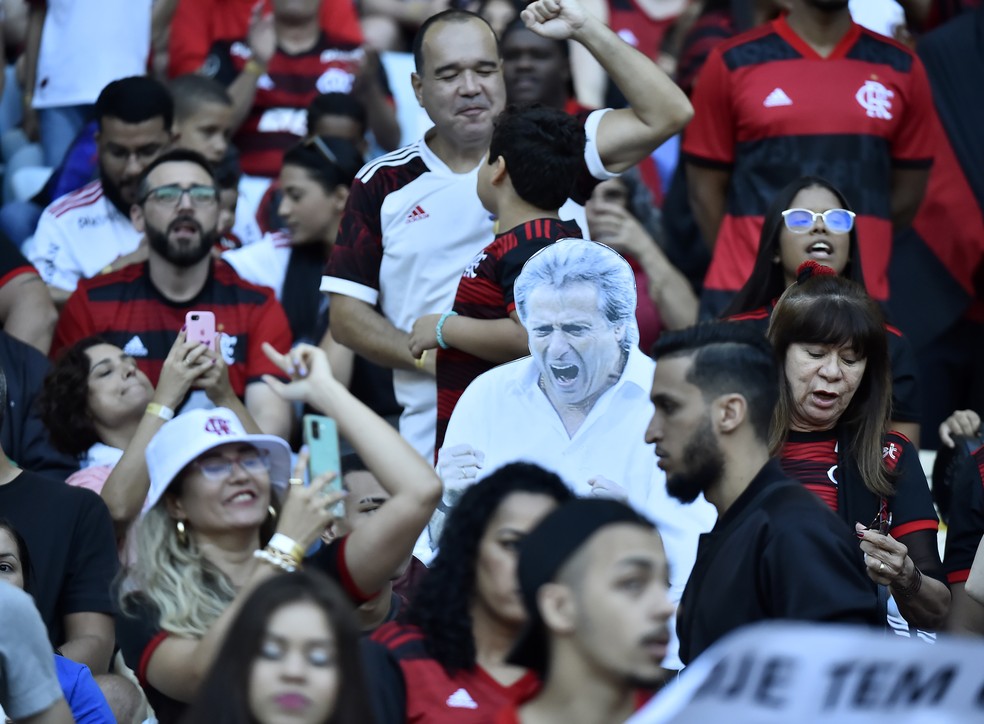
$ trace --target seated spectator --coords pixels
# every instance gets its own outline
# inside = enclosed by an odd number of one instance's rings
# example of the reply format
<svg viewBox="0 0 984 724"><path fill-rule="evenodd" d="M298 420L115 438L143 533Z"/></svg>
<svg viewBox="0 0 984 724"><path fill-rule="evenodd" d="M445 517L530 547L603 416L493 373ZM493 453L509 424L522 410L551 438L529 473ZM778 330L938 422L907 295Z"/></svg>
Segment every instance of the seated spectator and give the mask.
<svg viewBox="0 0 984 724"><path fill-rule="evenodd" d="M246 281L273 289L287 316L292 336L295 340L316 343L321 341L328 329L327 297L320 292L321 275L333 248L339 222L349 194L349 187L363 163L362 157L351 143L339 139L317 136L293 147L285 154L278 184L282 192L278 212L286 227L282 232L265 235L260 241L226 253L222 257Z"/></svg>
<svg viewBox="0 0 984 724"><path fill-rule="evenodd" d="M594 190L585 207L590 238L613 248L625 257L633 269L637 290L646 290L646 294L637 294L636 316L640 333L639 347L644 351L649 351L663 329L680 329L695 323L697 318L698 300L687 279L672 265L657 240L659 236L659 213L653 209L649 195L637 173L629 172L619 177L602 182Z"/></svg>
<svg viewBox="0 0 984 724"><path fill-rule="evenodd" d="M181 331L164 361L156 389L137 365L133 356L97 337L83 339L62 352L46 378L38 403L41 416L59 450L80 460L83 469L68 477L67 484L88 488L101 495L116 526L118 539L122 539L141 510L150 486L144 450L154 435L181 405L192 387L202 388L216 406L232 409L246 430L257 434L260 430L230 386L224 358L199 342L188 342L185 333Z"/></svg>
<svg viewBox="0 0 984 724"><path fill-rule="evenodd" d="M368 126L383 149L394 149L399 141L399 129L379 63L368 62L363 50L324 31L319 27L318 12L321 0L286 3L281 0L273 3L273 17L256 17L248 34L237 39L216 40L201 71L228 87L234 104L233 127L236 131L234 141L241 153L241 164L245 175L270 179L279 172L284 151L305 135L305 111L316 94L332 91L358 93L367 110Z"/></svg>
<svg viewBox="0 0 984 724"><path fill-rule="evenodd" d="M14 586L0 586L0 615L5 624L5 634L0 640L0 679L5 683L0 692L0 715L4 718L12 717L23 724L73 724L75 720L62 692L41 618L30 596Z"/></svg>
<svg viewBox="0 0 984 724"><path fill-rule="evenodd" d="M0 509L4 518L22 535L33 558L35 570L44 573L36 578L33 596L47 628L49 641L64 656L90 668L114 712L123 720L130 721L139 703L138 691L122 677L108 674L115 641L112 616L114 608L110 591L118 566L112 523L106 507L97 495L19 468L10 462L5 452L0 448ZM0 370L0 415L6 410L6 380Z"/></svg>
<svg viewBox="0 0 984 724"><path fill-rule="evenodd" d="M284 312L271 291L245 282L226 263L209 257L217 237L218 195L209 163L198 153L176 149L155 160L140 176L138 200L131 209L135 225L148 237L148 260L83 282L65 305L57 327L52 351L57 352L88 336L98 335L133 357L152 384L157 384L163 364L191 310L214 312L220 351L228 368L232 388L261 429L270 434L288 435L292 416L289 405L276 397L260 379L261 374L277 371L262 354L261 343L267 340L283 351L290 347L290 336ZM211 407L203 392L197 393L186 405Z"/></svg>
<svg viewBox="0 0 984 724"><path fill-rule="evenodd" d="M259 231L255 219L247 219L245 224L237 221L238 202L239 194L238 188L242 175L239 163L238 151L230 145L224 158L214 166L215 179L219 194L219 215L217 228L219 235L217 246L213 248L213 253L221 254L222 252L242 247L244 242L237 230L248 237L258 235ZM246 232L242 232L245 225Z"/></svg>
<svg viewBox="0 0 984 724"><path fill-rule="evenodd" d="M442 724L469 724L490 721L494 713L508 704L531 695L539 685L537 675L505 661L511 645L519 636L527 619L519 594L516 569L518 543L556 506L573 498L566 485L555 475L532 465L520 463L506 466L466 490L448 518L440 540L439 551L415 595L403 622L388 622L374 632L364 651L377 724L399 724L414 721Z"/></svg>
<svg viewBox="0 0 984 724"><path fill-rule="evenodd" d="M174 102L174 146L195 151L201 154L214 166L218 164L225 158L232 130L233 102L225 88L214 80L197 74L188 74L176 78L169 83L168 87Z"/></svg>
<svg viewBox="0 0 984 724"><path fill-rule="evenodd" d="M371 722L371 715L358 645L359 632L348 600L336 584L315 571L304 571L277 577L260 584L244 603L229 632L199 695L183 720L183 724L278 724L284 721L319 723L358 724Z"/></svg>
<svg viewBox="0 0 984 724"><path fill-rule="evenodd" d="M803 484L828 505L846 525L853 526L864 552L864 571L872 582L889 588L888 623L902 635L910 635L911 629L933 629L945 621L951 599L937 544L938 519L916 448L901 434L888 430L891 401L891 374L884 323L880 308L860 284L836 274L833 270L810 259L799 269L797 280L780 297L771 316L768 334L779 364L779 403L776 407L770 435L771 452L779 456L785 474Z"/></svg>
<svg viewBox="0 0 984 724"><path fill-rule="evenodd" d="M500 234L468 264L461 276L450 312L424 315L413 322L408 348L422 370L428 353L436 355L436 376L438 395L435 452L441 449L448 423L459 398L473 380L496 365L529 355L528 337L516 310L513 285L527 260L542 249L563 238L580 238L583 234L576 223L560 221L560 210L577 182L590 177L584 165L585 131L578 119L556 109L508 107L496 120L487 160L481 164L478 175L478 194L485 208L498 219ZM597 183L592 177L586 187Z"/></svg>
<svg viewBox="0 0 984 724"><path fill-rule="evenodd" d="M341 583L355 604L369 599L407 557L437 500L440 486L432 470L387 423L369 411L332 378L325 356L316 348L301 345L285 357L266 345L267 354L293 378L288 386L269 375L265 379L280 393L294 399L304 399L336 420L340 430L394 497L362 527L305 557L310 546L333 520L332 508L344 495L327 489L332 473L315 477L307 487L301 484L307 457L302 453L281 510L278 492L287 488L291 452L282 438L247 434L230 410L192 411L167 423L146 448L151 486L143 517L136 527L137 559L127 576L117 629L124 656L136 672L161 723L175 722L198 693L244 601L259 584L278 572L291 572L302 563L323 569Z"/></svg>
<svg viewBox="0 0 984 724"><path fill-rule="evenodd" d="M21 254L10 241L0 234L0 322L5 333L47 354L50 348L53 331L58 315L49 293L42 283L36 270Z"/></svg>
<svg viewBox="0 0 984 724"><path fill-rule="evenodd" d="M765 333L777 299L796 279L796 271L806 260L812 260L863 286L864 280L857 228L851 206L841 192L824 179L813 176L805 176L789 183L779 192L765 213L752 274L723 313L727 318L756 325ZM892 418L890 428L903 434L918 447L920 427L917 370L913 352L906 339L897 328L886 324L892 373Z"/></svg>
<svg viewBox="0 0 984 724"><path fill-rule="evenodd" d="M49 431L36 405L43 392L44 378L51 366L47 358L35 349L0 331L0 367L4 372L6 383L6 407L0 428L0 444L12 461L23 469L62 481L79 469L78 460L69 453L63 452L54 444Z"/></svg>
<svg viewBox="0 0 984 724"><path fill-rule="evenodd" d="M115 724L115 719L106 700L87 667L55 653L54 660L59 683L77 724ZM9 522L0 517L0 559L4 564L0 569L0 580L10 584L31 594L33 590L33 579L38 573L33 570L29 550L23 538Z"/></svg>
<svg viewBox="0 0 984 724"><path fill-rule="evenodd" d="M244 37L247 33L252 19L258 15L268 13L275 0L265 0L261 6L254 0L178 0L172 17L169 37L167 74L171 78L200 71L214 42L219 39ZM354 46L362 43L363 37L355 5L347 0L323 0L320 5L319 18L321 27L340 41Z"/></svg>
<svg viewBox="0 0 984 724"><path fill-rule="evenodd" d="M112 82L104 88L96 102L95 111L99 125L98 142L99 179L57 200L46 208L39 221L30 258L49 288L57 305L63 304L81 279L87 279L146 257L146 250L141 244L143 233L135 229L130 218L131 206L138 201L138 181L145 168L165 150L172 140L173 105L169 92L158 82L146 77L132 77Z"/></svg>

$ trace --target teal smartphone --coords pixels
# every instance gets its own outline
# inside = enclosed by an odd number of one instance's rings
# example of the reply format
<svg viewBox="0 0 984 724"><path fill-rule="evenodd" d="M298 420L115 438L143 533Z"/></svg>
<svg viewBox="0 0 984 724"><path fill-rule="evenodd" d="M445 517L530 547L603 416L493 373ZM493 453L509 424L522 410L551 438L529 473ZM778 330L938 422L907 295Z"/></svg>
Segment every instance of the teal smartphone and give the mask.
<svg viewBox="0 0 984 724"><path fill-rule="evenodd" d="M309 451L308 471L309 475L309 481L326 472L335 472L336 476L326 489L325 494L342 490L338 434L335 421L327 416L311 414L305 414L303 418L303 440ZM342 504L341 500L334 512L339 517Z"/></svg>

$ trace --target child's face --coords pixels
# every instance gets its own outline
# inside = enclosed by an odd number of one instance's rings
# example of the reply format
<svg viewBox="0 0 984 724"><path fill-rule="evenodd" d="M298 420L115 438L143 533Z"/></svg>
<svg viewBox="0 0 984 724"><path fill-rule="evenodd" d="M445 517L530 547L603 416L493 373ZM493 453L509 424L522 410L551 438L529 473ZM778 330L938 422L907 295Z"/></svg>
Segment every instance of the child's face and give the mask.
<svg viewBox="0 0 984 724"><path fill-rule="evenodd" d="M175 146L199 152L213 164L221 161L225 155L229 144L233 112L232 107L216 103L206 103L190 116L174 125L178 135Z"/></svg>
<svg viewBox="0 0 984 724"><path fill-rule="evenodd" d="M236 188L230 189L221 189L219 193L219 202L218 229L219 235L224 235L230 231L234 224L238 199L238 192Z"/></svg>

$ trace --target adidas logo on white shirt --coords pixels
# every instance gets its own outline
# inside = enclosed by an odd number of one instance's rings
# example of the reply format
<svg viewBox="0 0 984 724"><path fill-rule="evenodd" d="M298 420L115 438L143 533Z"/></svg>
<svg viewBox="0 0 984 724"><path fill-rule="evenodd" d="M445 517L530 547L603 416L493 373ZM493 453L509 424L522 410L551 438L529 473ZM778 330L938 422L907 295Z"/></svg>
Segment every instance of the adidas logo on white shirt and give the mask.
<svg viewBox="0 0 984 724"><path fill-rule="evenodd" d="M447 707L470 709L477 709L478 705L464 688L460 688L450 695L446 701Z"/></svg>
<svg viewBox="0 0 984 724"><path fill-rule="evenodd" d="M791 106L793 102L785 92L781 88L777 87L766 98L763 103L764 108L765 107Z"/></svg>
<svg viewBox="0 0 984 724"><path fill-rule="evenodd" d="M138 335L135 335L127 342L123 349L124 353L132 357L145 357L150 353Z"/></svg>

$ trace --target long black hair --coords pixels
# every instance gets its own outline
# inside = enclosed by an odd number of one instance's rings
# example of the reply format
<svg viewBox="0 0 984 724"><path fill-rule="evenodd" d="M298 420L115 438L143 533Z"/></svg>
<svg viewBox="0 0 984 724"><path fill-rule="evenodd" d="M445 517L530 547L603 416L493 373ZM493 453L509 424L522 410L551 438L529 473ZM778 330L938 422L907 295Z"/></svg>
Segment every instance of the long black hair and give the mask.
<svg viewBox="0 0 984 724"><path fill-rule="evenodd" d="M838 199L842 209L852 210L845 196L828 181L818 176L803 176L789 183L779 191L766 213L759 241L758 252L752 272L746 282L723 313L722 318L751 311L767 305L780 296L787 287L781 260L777 262L780 252L780 237L784 224L782 212L788 209L799 192L805 189L816 187L827 189ZM848 234L849 240L848 262L841 275L864 286L856 224Z"/></svg>
<svg viewBox="0 0 984 724"><path fill-rule="evenodd" d="M334 635L339 673L337 697L333 712L324 724L359 724L372 721L360 655L358 626L350 603L338 585L319 572L306 570L276 576L262 583L250 594L229 629L224 642L198 695L182 720L183 724L253 724L256 720L249 707L248 696L249 678L270 620L275 612L287 605L300 602L312 602L325 614Z"/></svg>
<svg viewBox="0 0 984 724"><path fill-rule="evenodd" d="M476 661L476 650L472 627L471 606L475 592L477 559L480 543L490 522L505 499L515 493L544 494L560 503L575 497L556 474L529 463L512 463L501 468L483 480L467 488L448 516L439 544L439 551L413 598L405 619L423 630L427 651L449 674L474 668Z"/></svg>

